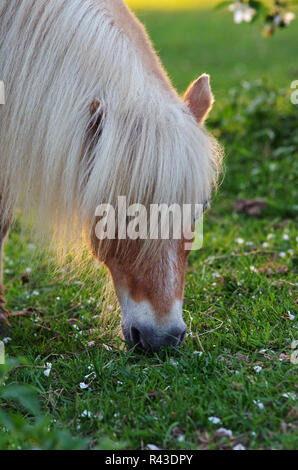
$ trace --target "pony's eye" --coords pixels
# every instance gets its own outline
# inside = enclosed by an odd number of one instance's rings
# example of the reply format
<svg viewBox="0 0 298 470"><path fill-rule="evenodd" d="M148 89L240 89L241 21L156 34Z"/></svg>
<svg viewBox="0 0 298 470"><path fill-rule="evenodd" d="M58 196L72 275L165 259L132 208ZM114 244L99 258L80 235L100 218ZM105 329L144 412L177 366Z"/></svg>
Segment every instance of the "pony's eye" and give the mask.
<svg viewBox="0 0 298 470"><path fill-rule="evenodd" d="M210 201L208 200L204 202L203 207L203 212L204 212L208 209L210 208Z"/></svg>
<svg viewBox="0 0 298 470"><path fill-rule="evenodd" d="M204 213L210 206L210 201L208 200L206 200L203 204L199 206L200 207L196 209L193 219L194 224L195 223L202 217Z"/></svg>

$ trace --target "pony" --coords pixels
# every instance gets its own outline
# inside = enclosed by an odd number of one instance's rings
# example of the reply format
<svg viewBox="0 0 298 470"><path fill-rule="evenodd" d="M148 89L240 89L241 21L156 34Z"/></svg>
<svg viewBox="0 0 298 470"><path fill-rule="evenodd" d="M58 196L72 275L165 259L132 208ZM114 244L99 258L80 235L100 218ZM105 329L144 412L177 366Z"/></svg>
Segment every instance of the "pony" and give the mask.
<svg viewBox="0 0 298 470"><path fill-rule="evenodd" d="M122 327L125 340L130 344L155 350L168 345L179 346L185 337L186 327L182 312L186 266L189 250L185 250L183 237L179 240L124 240L118 235L113 239L100 239L95 235L96 209L102 202L117 208L119 196L125 196L128 204L141 204L147 208L152 204L202 204L210 200L212 189L216 187L223 157L220 146L203 126L214 102L208 75L203 74L189 86L183 97L174 88L157 55L145 29L122 0L0 0L0 78L5 84L6 104L0 107L0 256L17 207L21 209L24 217L33 220L35 233L64 250L80 254L87 248L97 260L109 269L122 312ZM1 273L0 284L0 314L3 322L9 319L5 309Z"/></svg>

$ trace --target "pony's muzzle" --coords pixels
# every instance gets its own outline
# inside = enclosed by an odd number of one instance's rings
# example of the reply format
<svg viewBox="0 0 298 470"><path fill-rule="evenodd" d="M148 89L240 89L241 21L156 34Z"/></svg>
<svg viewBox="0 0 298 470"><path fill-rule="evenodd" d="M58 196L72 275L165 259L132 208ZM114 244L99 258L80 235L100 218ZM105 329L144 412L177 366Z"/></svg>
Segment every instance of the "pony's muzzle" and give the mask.
<svg viewBox="0 0 298 470"><path fill-rule="evenodd" d="M151 327L143 327L139 325L130 327L129 335L125 335L127 340L130 345L141 348L145 350L149 350L158 351L160 348L172 346L173 347L179 347L183 341L186 335L187 328L185 324L181 321L181 325L167 329L155 329Z"/></svg>

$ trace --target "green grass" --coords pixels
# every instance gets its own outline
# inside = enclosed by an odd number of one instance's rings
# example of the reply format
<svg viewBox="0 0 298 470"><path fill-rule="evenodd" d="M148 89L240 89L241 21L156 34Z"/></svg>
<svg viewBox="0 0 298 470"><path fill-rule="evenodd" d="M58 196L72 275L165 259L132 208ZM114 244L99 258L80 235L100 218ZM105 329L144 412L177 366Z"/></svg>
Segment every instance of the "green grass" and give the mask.
<svg viewBox="0 0 298 470"><path fill-rule="evenodd" d="M240 86L228 93L243 78L252 79L269 70L279 85L287 86L292 66L289 59L295 55L293 46L284 51L283 38L297 35L294 27L266 44L249 29L238 27L239 40L236 48L234 28L222 28L223 16L210 15L205 24L204 13L155 14L147 12L144 17L172 77L181 90L198 73L207 70L213 72L216 91L222 98L208 125L226 147L226 177L205 219L204 249L191 254L187 276L184 313L190 333L179 351L170 350L151 357L124 352L122 340L117 333L118 317L102 318L102 284L100 270L90 278L55 273L55 264L39 254L27 237L22 237L19 223L14 227L6 247L5 271L8 305L13 312L31 308L26 316L12 316L11 340L7 345L8 365L0 368L0 429L0 448L110 448L141 449L150 443L168 449L230 449L241 443L247 449L297 449L297 411L295 404L297 369L291 362L291 344L297 337L297 315L295 300L297 285L297 192L296 188L298 144L297 133L297 108L290 104L288 95L262 83ZM263 198L268 206L257 216L249 216L234 210L238 198ZM267 65L253 62L253 56L265 48L275 57L270 59L267 51ZM233 438L221 436L217 433L219 426L233 431ZM246 65L246 73L234 75L240 62ZM48 362L53 364L50 377L43 375ZM212 424L210 417L220 417L220 423ZM85 391L80 388L82 381L90 385ZM209 51L206 44L215 44ZM252 36L258 45L257 53ZM30 388L19 388L26 383Z"/></svg>
<svg viewBox="0 0 298 470"><path fill-rule="evenodd" d="M219 101L226 96L228 88L239 85L243 80L249 81L268 76L277 87L289 88L292 81L298 78L298 61L295 46L298 41L298 34L297 21L290 27L279 31L270 39L262 37L260 24L246 25L234 25L231 13L223 11L194 10L194 11L155 12L150 11L138 12L138 15L145 24L157 50L173 82L180 92L184 92L191 81L204 72L210 73L215 96Z"/></svg>

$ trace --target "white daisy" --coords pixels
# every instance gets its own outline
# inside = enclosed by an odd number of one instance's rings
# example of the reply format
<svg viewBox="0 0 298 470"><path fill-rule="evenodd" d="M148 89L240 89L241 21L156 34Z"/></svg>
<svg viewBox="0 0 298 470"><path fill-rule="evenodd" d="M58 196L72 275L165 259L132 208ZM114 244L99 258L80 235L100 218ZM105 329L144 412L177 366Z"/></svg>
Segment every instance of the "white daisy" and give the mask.
<svg viewBox="0 0 298 470"><path fill-rule="evenodd" d="M210 422L213 424L219 424L221 421L221 419L217 417L209 417L208 420Z"/></svg>

